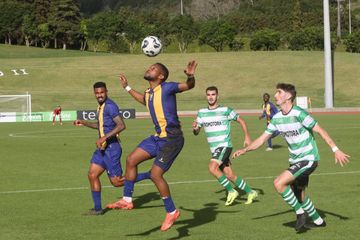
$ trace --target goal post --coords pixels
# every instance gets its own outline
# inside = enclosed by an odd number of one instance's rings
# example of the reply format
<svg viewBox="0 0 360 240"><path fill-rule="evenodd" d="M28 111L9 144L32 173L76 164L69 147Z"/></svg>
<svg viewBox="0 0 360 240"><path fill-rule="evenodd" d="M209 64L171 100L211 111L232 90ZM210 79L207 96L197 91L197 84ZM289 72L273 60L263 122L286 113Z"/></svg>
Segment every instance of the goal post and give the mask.
<svg viewBox="0 0 360 240"><path fill-rule="evenodd" d="M32 117L31 95L28 93L21 95L0 95L0 122L16 122L16 118L18 117L22 117L24 122L31 122Z"/></svg>

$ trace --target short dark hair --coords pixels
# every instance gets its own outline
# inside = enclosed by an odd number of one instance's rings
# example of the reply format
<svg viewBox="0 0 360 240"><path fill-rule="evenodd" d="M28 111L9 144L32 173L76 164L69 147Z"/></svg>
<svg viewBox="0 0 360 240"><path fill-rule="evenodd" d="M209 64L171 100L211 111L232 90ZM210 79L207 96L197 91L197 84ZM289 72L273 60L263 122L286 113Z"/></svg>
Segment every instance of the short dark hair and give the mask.
<svg viewBox="0 0 360 240"><path fill-rule="evenodd" d="M270 96L269 93L265 93L264 92L263 97L267 96L270 100Z"/></svg>
<svg viewBox="0 0 360 240"><path fill-rule="evenodd" d="M207 91L216 91L216 94L218 94L218 88L215 86L211 86L207 87L205 92L207 93Z"/></svg>
<svg viewBox="0 0 360 240"><path fill-rule="evenodd" d="M159 70L163 73L162 74L164 77L163 81L166 81L169 75L169 71L165 65L161 63L155 63L155 65L156 65L161 69Z"/></svg>
<svg viewBox="0 0 360 240"><path fill-rule="evenodd" d="M106 84L107 83L101 82L96 82L93 86L94 90L96 88L103 88L107 89Z"/></svg>
<svg viewBox="0 0 360 240"><path fill-rule="evenodd" d="M295 86L291 84L283 83L278 83L276 86L277 89L281 89L286 92L290 93L292 97L291 98L292 103L294 101L296 97L296 93Z"/></svg>

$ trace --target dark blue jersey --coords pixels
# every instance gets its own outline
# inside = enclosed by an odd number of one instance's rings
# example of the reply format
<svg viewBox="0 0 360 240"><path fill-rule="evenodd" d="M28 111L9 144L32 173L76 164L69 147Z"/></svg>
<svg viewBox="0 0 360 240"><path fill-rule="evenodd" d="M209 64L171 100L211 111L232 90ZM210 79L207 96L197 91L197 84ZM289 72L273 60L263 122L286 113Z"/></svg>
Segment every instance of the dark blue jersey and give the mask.
<svg viewBox="0 0 360 240"><path fill-rule="evenodd" d="M97 113L98 127L99 137L102 137L112 130L116 127L116 124L113 119L118 116L119 116L119 108L116 103L111 100L111 99L107 98L105 102L101 105L98 106ZM118 141L116 137L109 139L108 142ZM107 147L105 143L102 148L103 148Z"/></svg>
<svg viewBox="0 0 360 240"><path fill-rule="evenodd" d="M154 88L155 89L150 88L145 91L145 97L146 105L150 113L155 129L156 133L155 135L161 137L159 138L167 137L169 134L178 133L176 130L180 129L180 124L177 113L176 94L180 92L177 82L164 82L159 85Z"/></svg>

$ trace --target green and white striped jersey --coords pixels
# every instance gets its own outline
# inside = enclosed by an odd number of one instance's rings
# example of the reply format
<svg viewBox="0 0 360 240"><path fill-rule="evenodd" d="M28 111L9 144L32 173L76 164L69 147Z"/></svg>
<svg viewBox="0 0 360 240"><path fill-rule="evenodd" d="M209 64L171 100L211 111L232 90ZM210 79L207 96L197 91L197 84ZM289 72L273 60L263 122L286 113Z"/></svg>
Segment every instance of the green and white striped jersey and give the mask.
<svg viewBox="0 0 360 240"><path fill-rule="evenodd" d="M232 120L236 121L239 115L232 109L228 107L219 106L215 109L211 109L205 108L199 110L197 117L197 122L199 127L203 127L206 134L208 143L209 143L211 152L213 153L217 147L232 147L231 136L231 122Z"/></svg>
<svg viewBox="0 0 360 240"><path fill-rule="evenodd" d="M285 139L288 145L289 153L289 161L291 165L300 161L316 161L320 160L318 150L313 134L312 128L316 125L317 121L310 116L308 112L297 106L293 106L289 113L285 115L280 111L276 114L273 117L265 132L268 134L273 134L277 129Z"/></svg>

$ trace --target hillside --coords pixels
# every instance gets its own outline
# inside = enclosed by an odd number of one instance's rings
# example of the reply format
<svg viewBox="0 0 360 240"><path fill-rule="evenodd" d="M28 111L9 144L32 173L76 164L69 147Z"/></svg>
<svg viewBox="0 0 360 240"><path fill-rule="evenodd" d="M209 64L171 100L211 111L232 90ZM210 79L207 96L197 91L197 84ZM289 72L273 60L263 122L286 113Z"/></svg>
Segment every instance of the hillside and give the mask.
<svg viewBox="0 0 360 240"><path fill-rule="evenodd" d="M195 59L198 63L198 68L196 76L196 87L191 91L178 95L178 106L180 110L195 110L206 105L204 91L207 86L214 85L219 86L221 102L237 109L256 109L260 107L262 94L267 91L273 96L275 84L279 82L289 82L297 85L298 95L311 97L313 107L324 107L324 85L323 52L294 52L288 51L266 52L233 52L211 53L171 54L161 54L153 59L143 55L115 54L91 54L73 51L54 50L20 47L0 45L0 52L12 51L14 55L24 54L22 58L0 58L0 69L5 75L0 78L0 94L20 94L26 92L31 92L33 101L33 111L43 111L50 110L59 103L67 110L92 109L97 105L92 92L92 84L99 80L107 82L110 96L124 108L135 108L139 111L146 111L146 108L133 101L129 95L122 89L117 79L118 73L124 73L128 78L129 82L133 88L143 92L149 85L141 78L149 65L156 62L161 62L167 65L170 71L169 81L185 81L183 70L189 60ZM335 54L335 106L342 107L359 107L358 92L360 88L359 70L360 59L358 54L340 52ZM12 74L11 69L25 69L30 75L16 76Z"/></svg>

